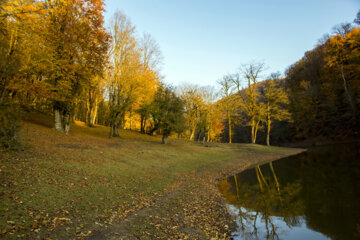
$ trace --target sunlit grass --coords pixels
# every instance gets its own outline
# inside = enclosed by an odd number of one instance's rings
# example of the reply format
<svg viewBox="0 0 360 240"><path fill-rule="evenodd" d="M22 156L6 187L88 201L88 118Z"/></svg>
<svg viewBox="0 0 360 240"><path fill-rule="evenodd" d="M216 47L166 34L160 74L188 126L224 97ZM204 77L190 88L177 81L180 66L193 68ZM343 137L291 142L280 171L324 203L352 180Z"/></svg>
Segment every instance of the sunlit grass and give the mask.
<svg viewBox="0 0 360 240"><path fill-rule="evenodd" d="M73 124L70 136L61 134L49 128L51 121L47 116L31 113L31 121L24 122L21 134L25 151L16 153L1 152L1 212L0 227L2 234L8 238L16 238L18 234L29 236L36 234L46 236L53 231L60 231L64 234L72 235L85 229L91 229L95 222L103 224L112 220L114 212L136 209L143 199L152 199L165 191L185 174L205 167L215 171L223 164L253 154L259 154L269 152L277 152L279 148L262 146L250 144L217 144L207 148L202 144L173 139L166 145L161 144L161 137L142 135L134 131L122 130L119 138L108 139L108 128L101 126L90 128L79 122ZM67 230L61 229L62 225L66 226Z"/></svg>

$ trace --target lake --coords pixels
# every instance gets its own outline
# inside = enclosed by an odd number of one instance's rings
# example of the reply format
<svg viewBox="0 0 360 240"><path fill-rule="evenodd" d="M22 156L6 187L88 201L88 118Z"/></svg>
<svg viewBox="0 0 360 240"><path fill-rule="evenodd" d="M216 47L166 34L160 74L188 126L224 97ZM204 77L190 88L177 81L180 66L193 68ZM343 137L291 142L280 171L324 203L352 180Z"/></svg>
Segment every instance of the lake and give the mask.
<svg viewBox="0 0 360 240"><path fill-rule="evenodd" d="M350 143L315 147L311 148L305 153L252 167L236 175L223 180L219 185L219 189L226 200L230 213L236 217L237 229L232 234L233 239L311 239L315 240L330 239L360 239L360 143Z"/></svg>

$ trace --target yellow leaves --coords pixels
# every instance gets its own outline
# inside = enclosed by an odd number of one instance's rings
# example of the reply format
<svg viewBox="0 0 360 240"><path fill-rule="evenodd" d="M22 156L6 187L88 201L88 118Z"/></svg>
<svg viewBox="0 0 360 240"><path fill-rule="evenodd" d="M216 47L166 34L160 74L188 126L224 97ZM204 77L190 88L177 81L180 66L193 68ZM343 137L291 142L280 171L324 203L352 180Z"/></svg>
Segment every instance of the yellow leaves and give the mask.
<svg viewBox="0 0 360 240"><path fill-rule="evenodd" d="M92 231L90 230L86 232L80 232L75 235L78 237L87 237L91 235L92 233Z"/></svg>
<svg viewBox="0 0 360 240"><path fill-rule="evenodd" d="M71 223L71 219L63 217L57 218L59 217L55 217L52 221L54 223L60 222L65 223Z"/></svg>

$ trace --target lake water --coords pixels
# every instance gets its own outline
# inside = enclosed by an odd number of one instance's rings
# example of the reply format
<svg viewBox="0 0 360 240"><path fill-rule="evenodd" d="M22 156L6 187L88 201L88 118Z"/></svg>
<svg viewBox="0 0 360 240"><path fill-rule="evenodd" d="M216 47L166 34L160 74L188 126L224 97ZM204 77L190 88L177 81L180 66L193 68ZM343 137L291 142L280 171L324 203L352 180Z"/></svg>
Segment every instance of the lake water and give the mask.
<svg viewBox="0 0 360 240"><path fill-rule="evenodd" d="M315 147L304 153L250 168L221 182L219 188L226 200L230 212L236 216L237 230L231 235L235 239L284 239L288 240L303 239L319 240L326 239L348 240L355 239L360 239L360 143L340 144L328 146Z"/></svg>

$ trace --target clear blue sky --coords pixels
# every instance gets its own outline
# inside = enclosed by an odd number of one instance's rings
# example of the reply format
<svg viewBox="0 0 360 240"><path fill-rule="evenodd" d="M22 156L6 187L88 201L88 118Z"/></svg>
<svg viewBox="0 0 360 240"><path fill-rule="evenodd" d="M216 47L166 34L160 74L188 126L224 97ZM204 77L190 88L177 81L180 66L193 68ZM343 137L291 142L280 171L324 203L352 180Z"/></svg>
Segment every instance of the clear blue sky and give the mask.
<svg viewBox="0 0 360 240"><path fill-rule="evenodd" d="M301 58L305 51L312 49L323 34L330 32L333 26L345 22L352 22L357 12L360 8L360 0L203 0L105 0L106 8L105 18L106 24L117 9L128 16L137 29L137 33L148 32L158 41L164 56L164 64L162 71L166 82L176 85L182 82L188 82L200 85L216 85L216 81L226 74L235 72L241 64L251 61L264 61L268 68L264 74L277 71L283 72L287 67Z"/></svg>

